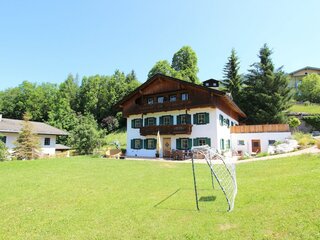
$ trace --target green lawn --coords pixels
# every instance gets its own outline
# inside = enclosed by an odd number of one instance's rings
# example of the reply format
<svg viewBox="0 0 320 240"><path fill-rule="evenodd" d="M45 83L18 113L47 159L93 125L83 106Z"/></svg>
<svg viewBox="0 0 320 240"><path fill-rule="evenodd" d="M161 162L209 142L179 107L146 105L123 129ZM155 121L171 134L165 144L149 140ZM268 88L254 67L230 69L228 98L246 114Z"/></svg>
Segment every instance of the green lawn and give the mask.
<svg viewBox="0 0 320 240"><path fill-rule="evenodd" d="M237 164L238 191L234 212L226 213L227 205L221 191L211 189L209 171L206 165L196 164L200 196L213 196L215 200L200 203L201 212L196 212L195 207L191 168L190 164L99 159L87 157L75 157L68 159L59 159L28 161L0 162L0 239L135 239L320 239L320 156L305 155L292 158Z"/></svg>
<svg viewBox="0 0 320 240"><path fill-rule="evenodd" d="M114 142L115 141L119 141L121 148L126 148L126 138L127 134L126 133L126 129L124 128L117 130L109 134L105 137L105 140L108 146L115 147Z"/></svg>
<svg viewBox="0 0 320 240"><path fill-rule="evenodd" d="M313 114L320 114L320 104L312 104L308 105L300 104L296 104L292 106L289 110L291 112L301 112Z"/></svg>

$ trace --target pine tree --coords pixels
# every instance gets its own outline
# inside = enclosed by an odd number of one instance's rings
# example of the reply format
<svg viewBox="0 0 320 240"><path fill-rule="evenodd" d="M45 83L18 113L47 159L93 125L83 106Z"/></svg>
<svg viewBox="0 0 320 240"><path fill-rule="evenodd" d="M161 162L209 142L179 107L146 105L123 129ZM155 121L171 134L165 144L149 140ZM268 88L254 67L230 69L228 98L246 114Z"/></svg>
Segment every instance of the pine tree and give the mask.
<svg viewBox="0 0 320 240"><path fill-rule="evenodd" d="M223 70L224 75L223 84L227 92L231 93L232 99L233 97L234 102L239 103L240 101L240 92L242 88L243 81L242 77L239 73L240 63L236 53L235 49L232 49L231 54Z"/></svg>
<svg viewBox="0 0 320 240"><path fill-rule="evenodd" d="M36 158L39 156L38 154L40 147L40 145L38 137L33 133L33 129L31 124L29 120L30 120L30 116L27 112L23 117L23 126L15 143L16 147L14 149L15 153L14 153L17 158L21 160L23 159L28 160Z"/></svg>
<svg viewBox="0 0 320 240"><path fill-rule="evenodd" d="M258 56L260 60L259 62L253 64L250 69L245 81L245 87L243 93L244 94L240 106L248 116L247 122L254 124L277 123L281 123L285 122L285 115L284 111L290 107L290 101L292 97L291 91L288 86L289 80L281 68L275 70L271 57L272 52L266 44L261 48Z"/></svg>

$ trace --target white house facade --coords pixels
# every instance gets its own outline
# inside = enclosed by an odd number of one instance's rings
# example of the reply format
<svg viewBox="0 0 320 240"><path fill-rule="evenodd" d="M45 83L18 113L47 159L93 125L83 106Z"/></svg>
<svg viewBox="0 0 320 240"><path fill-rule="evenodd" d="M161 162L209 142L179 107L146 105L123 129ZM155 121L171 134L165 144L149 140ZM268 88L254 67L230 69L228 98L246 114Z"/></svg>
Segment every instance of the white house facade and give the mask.
<svg viewBox="0 0 320 240"><path fill-rule="evenodd" d="M39 140L41 153L44 155L49 156L55 155L56 149L56 142L57 136L68 135L68 133L64 131L51 126L42 122L38 122L30 121L34 134L36 134ZM21 131L23 125L23 121L14 119L2 118L2 116L0 113L0 141L3 141L11 154L15 147L15 143Z"/></svg>

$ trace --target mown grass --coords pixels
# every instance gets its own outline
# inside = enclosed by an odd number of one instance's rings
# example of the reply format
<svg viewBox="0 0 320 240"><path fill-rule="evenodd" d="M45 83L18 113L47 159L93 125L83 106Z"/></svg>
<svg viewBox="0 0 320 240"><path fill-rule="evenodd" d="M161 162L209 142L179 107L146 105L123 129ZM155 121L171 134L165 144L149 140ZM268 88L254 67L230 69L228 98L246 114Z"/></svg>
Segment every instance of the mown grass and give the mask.
<svg viewBox="0 0 320 240"><path fill-rule="evenodd" d="M215 200L200 202L201 212L195 210L194 194L191 168L191 164L98 159L87 157L75 157L67 159L4 162L0 163L0 239L320 239L320 193L319 189L320 175L320 156L305 155L290 158L239 164L237 166L238 194L233 212L226 212L227 204L220 190L212 190L209 171L206 165L196 164L200 196Z"/></svg>
<svg viewBox="0 0 320 240"><path fill-rule="evenodd" d="M320 104L312 104L308 105L300 104L296 104L292 106L289 110L291 112L300 112L312 114L320 114Z"/></svg>

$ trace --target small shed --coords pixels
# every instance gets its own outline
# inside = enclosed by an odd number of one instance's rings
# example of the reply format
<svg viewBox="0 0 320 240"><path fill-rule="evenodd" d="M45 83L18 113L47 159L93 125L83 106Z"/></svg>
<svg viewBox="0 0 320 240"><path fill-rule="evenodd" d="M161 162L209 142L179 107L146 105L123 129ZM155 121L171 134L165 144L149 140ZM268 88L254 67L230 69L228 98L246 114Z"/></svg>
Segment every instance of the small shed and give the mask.
<svg viewBox="0 0 320 240"><path fill-rule="evenodd" d="M249 125L233 126L230 128L231 132L231 142L232 150L239 152L237 153L242 153L246 152L250 154L253 154L261 152L267 152L269 145L272 145L277 142L281 142L286 139L291 138L291 134L290 129L288 124L267 124L263 125Z"/></svg>
<svg viewBox="0 0 320 240"><path fill-rule="evenodd" d="M61 144L56 144L55 146L55 150L57 155L63 155L69 157L70 155L70 149L72 148Z"/></svg>

